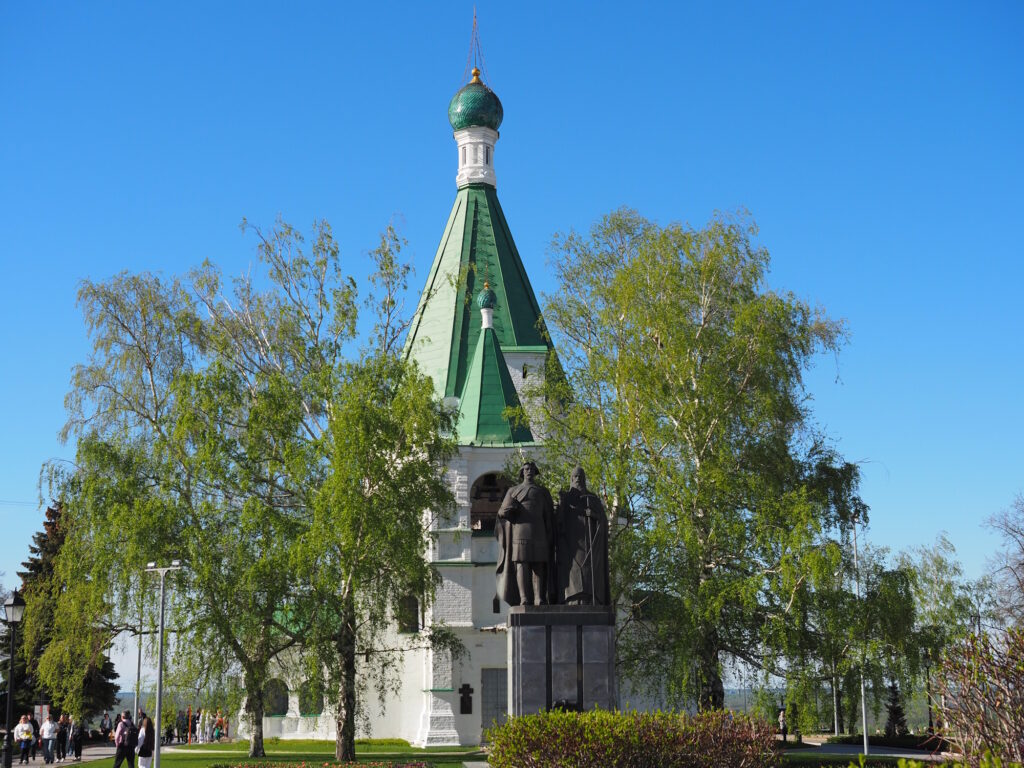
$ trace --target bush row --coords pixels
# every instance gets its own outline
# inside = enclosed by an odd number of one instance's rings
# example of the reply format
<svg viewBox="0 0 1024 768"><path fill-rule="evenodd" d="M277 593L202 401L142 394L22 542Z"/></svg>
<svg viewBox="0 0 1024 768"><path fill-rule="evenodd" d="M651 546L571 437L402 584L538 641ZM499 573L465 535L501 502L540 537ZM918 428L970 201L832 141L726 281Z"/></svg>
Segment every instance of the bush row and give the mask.
<svg viewBox="0 0 1024 768"><path fill-rule="evenodd" d="M488 760L492 768L590 768L596 766L614 766L618 768L707 768L722 766L737 768L759 768L779 765L773 729L767 722L723 712L711 712L695 715L655 712L611 712L598 710L581 713L556 710L513 719L487 732L491 747Z"/></svg>
<svg viewBox="0 0 1024 768"><path fill-rule="evenodd" d="M948 742L937 735L919 734L921 735L891 736L869 736L869 744L872 746L948 752L951 748ZM844 744L858 746L863 745L863 735L851 735L829 736L826 743L835 744Z"/></svg>

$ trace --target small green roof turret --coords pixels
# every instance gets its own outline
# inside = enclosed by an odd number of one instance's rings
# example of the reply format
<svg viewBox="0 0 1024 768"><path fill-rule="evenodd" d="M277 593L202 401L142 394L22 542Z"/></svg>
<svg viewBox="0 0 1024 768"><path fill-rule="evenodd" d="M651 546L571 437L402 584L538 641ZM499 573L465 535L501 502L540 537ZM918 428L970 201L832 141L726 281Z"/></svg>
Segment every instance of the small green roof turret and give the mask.
<svg viewBox="0 0 1024 768"><path fill-rule="evenodd" d="M496 294L490 287L489 282L485 281L483 290L478 295L477 300L477 304L480 309L494 309L496 302Z"/></svg>
<svg viewBox="0 0 1024 768"><path fill-rule="evenodd" d="M474 126L486 127L497 131L503 119L503 108L496 94L481 81L479 68L474 67L472 71L472 80L454 95L449 105L448 113L450 124L455 131Z"/></svg>

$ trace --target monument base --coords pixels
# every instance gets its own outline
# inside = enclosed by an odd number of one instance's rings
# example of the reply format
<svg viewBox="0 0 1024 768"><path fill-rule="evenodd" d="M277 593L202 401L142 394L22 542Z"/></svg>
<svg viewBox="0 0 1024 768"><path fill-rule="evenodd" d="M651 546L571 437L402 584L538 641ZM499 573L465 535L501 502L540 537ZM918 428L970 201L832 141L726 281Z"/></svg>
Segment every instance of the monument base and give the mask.
<svg viewBox="0 0 1024 768"><path fill-rule="evenodd" d="M550 605L510 607L508 621L509 715L516 716L532 714L555 707L582 711L597 708L611 710L617 707L617 688L615 682L615 631L613 610L603 606Z"/></svg>

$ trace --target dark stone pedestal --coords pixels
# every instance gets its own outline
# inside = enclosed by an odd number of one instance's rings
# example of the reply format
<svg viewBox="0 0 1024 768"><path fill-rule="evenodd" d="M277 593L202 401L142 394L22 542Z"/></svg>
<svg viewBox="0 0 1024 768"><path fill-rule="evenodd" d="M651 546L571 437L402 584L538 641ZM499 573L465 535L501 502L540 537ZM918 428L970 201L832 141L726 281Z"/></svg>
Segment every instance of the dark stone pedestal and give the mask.
<svg viewBox="0 0 1024 768"><path fill-rule="evenodd" d="M616 709L617 691L615 681L615 636L613 612L604 606L549 606L510 607L508 625L509 715L514 716L533 714L556 705L571 709L587 710L595 708Z"/></svg>

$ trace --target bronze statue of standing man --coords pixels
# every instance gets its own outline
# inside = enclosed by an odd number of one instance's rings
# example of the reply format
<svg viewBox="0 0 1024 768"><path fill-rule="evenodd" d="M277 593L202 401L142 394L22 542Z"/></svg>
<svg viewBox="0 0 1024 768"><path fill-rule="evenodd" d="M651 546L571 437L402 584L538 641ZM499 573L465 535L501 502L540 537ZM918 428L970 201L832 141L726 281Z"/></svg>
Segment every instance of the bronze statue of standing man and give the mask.
<svg viewBox="0 0 1024 768"><path fill-rule="evenodd" d="M610 605L608 549L608 521L604 507L599 497L587 489L585 471L578 465L572 472L570 490L561 493L556 518L557 537L556 546L557 578L557 598L558 603L606 606Z"/></svg>
<svg viewBox="0 0 1024 768"><path fill-rule="evenodd" d="M510 487L497 513L496 535L499 543L500 555L496 573L498 594L508 605L543 605L548 603L548 573L553 554L554 533L553 526L553 502L548 490L534 482L539 473L535 463L530 461L523 464L519 472L520 484Z"/></svg>

